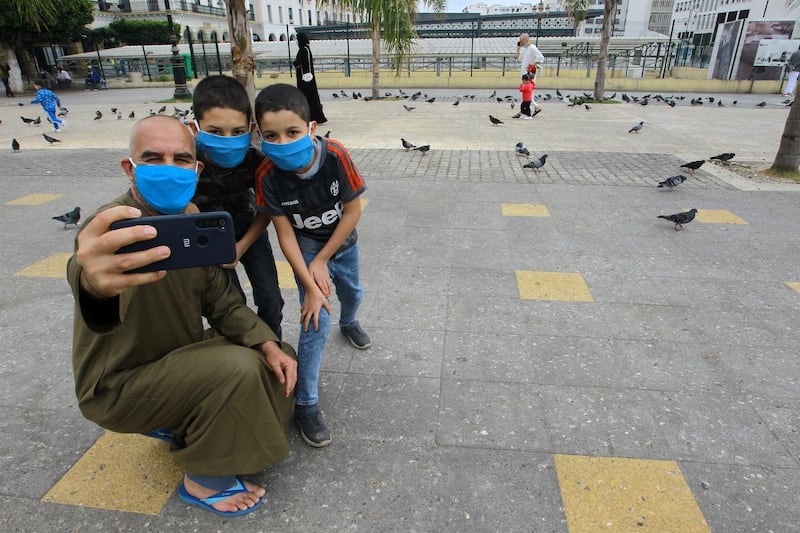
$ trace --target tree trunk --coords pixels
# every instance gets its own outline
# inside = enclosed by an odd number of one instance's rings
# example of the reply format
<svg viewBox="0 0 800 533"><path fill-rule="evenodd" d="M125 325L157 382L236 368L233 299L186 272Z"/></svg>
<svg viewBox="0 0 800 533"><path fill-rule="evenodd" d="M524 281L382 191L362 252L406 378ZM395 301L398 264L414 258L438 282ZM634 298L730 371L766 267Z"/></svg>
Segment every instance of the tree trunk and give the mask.
<svg viewBox="0 0 800 533"><path fill-rule="evenodd" d="M17 94L21 94L24 88L22 82L21 71L14 47L13 45L8 44L4 44L3 47L5 62L8 66L9 85L13 93Z"/></svg>
<svg viewBox="0 0 800 533"><path fill-rule="evenodd" d="M252 105L254 104L255 96L254 76L255 64L252 49L252 35L249 26L248 12L245 6L244 0L226 0L227 15L230 38L230 42L232 61L232 74L246 89Z"/></svg>
<svg viewBox="0 0 800 533"><path fill-rule="evenodd" d="M603 99L605 87L609 45L614 26L614 22L616 7L616 0L606 0L604 7L604 16L599 47L597 69L594 88L594 99L600 101Z"/></svg>
<svg viewBox="0 0 800 533"><path fill-rule="evenodd" d="M784 131L781 137L779 148L771 168L775 170L783 170L797 172L800 167L800 99L795 98L785 123Z"/></svg>
<svg viewBox="0 0 800 533"><path fill-rule="evenodd" d="M371 30L372 30L372 97L377 99L380 96L379 92L380 86L379 82L380 72L380 56L381 44L380 19L376 18L373 18Z"/></svg>

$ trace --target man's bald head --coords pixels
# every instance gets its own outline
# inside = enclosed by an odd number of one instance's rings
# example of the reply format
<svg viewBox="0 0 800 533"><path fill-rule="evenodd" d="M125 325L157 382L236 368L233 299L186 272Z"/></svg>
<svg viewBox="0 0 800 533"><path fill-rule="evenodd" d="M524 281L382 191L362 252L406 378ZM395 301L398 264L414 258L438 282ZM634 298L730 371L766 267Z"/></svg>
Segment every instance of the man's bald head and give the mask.
<svg viewBox="0 0 800 533"><path fill-rule="evenodd" d="M131 131L129 141L130 158L123 159L121 163L123 170L132 180L134 176L134 169L131 160L137 165L141 164L150 165L169 165L201 171L203 167L202 162L197 162L195 141L189 129L179 120L171 116L159 115L152 115L138 121Z"/></svg>
<svg viewBox="0 0 800 533"><path fill-rule="evenodd" d="M193 154L195 151L195 143L190 130L177 118L167 115L151 115L136 122L130 133L129 140L129 149L132 157L136 157L135 144L141 142L142 138L146 138L151 135L152 131L163 129L174 133L177 138L183 138L191 147Z"/></svg>
<svg viewBox="0 0 800 533"><path fill-rule="evenodd" d="M519 38L519 43L523 46L530 44L530 37L528 33L522 33Z"/></svg>

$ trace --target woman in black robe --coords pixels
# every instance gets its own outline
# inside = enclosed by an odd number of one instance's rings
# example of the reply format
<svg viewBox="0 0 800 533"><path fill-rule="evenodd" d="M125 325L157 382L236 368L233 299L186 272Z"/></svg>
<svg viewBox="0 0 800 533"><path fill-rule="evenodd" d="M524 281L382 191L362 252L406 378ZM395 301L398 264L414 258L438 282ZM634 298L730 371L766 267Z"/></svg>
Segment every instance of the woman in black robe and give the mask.
<svg viewBox="0 0 800 533"><path fill-rule="evenodd" d="M296 68L297 82L297 86L304 94L309 104L311 119L320 124L327 122L319 97L313 63L313 57L310 50L308 35L301 32L297 34L297 41L299 48L296 58L293 64Z"/></svg>

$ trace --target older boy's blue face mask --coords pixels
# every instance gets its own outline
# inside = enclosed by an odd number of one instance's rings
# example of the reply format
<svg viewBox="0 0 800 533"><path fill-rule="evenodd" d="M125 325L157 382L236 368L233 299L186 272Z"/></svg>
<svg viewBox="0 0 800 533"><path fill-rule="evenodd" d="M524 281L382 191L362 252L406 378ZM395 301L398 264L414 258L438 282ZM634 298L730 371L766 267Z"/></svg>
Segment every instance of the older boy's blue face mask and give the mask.
<svg viewBox="0 0 800 533"><path fill-rule="evenodd" d="M292 142L283 144L268 142L262 139L261 147L263 153L281 169L286 171L295 172L304 168L311 164L314 156L314 144L310 134L310 126L308 134Z"/></svg>
<svg viewBox="0 0 800 533"><path fill-rule="evenodd" d="M197 178L197 166L193 169L189 169L171 165L136 165L133 160L129 159L134 168L134 181L135 189L144 201L158 212L164 214L178 214L183 212L195 193Z"/></svg>
<svg viewBox="0 0 800 533"><path fill-rule="evenodd" d="M250 133L229 137L216 135L200 130L198 125L198 133L196 141L197 147L218 166L226 169L235 167L242 163L247 153L250 143Z"/></svg>

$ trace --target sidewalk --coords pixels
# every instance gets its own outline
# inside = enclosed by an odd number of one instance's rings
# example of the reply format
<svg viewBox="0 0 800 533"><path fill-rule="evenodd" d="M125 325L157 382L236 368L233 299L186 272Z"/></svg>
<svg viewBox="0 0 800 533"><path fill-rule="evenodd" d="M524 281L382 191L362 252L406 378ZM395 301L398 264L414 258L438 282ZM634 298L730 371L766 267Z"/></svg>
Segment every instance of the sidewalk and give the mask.
<svg viewBox="0 0 800 533"><path fill-rule="evenodd" d="M173 94L167 89L67 93L68 127L52 147L40 135L48 129L25 126L18 117L44 115L38 107L0 100L0 147L4 185L0 198L5 262L0 272L0 383L6 392L0 402L2 531L505 531L514 532L663 531L687 532L800 531L800 361L797 356L800 309L800 186L744 178L708 162L675 191L657 190L656 182L686 171L678 165L731 150L743 161L772 161L788 112L777 95L718 95L727 105L688 106L690 95L677 106L595 105L589 110L550 101L533 121L511 120L510 104L491 101L487 90L424 90L436 102L352 101L322 90L328 123L317 128L348 145L368 185L359 229L365 297L359 319L375 340L370 351L357 351L335 333L329 341L323 366L321 404L334 434L331 447L312 450L291 430L289 457L277 467L252 477L267 488L267 503L248 516L227 521L182 503L174 493L180 478L163 443L145 437L105 433L82 418L76 407L70 361L73 302L62 271L76 235L49 218L80 205L87 215L127 186L118 162L125 154L132 120L116 120L109 107L144 117ZM297 342L298 292L283 280L285 339ZM542 170L527 170L513 149L518 141L549 160ZM655 216L699 208L698 218L679 232ZM427 155L401 149L400 138L432 146ZM646 123L640 134L626 133L640 119ZM11 137L22 143L21 153L10 153ZM271 237L278 261L283 261L274 233ZM489 113L506 123L492 127ZM519 93L499 88L498 98Z"/></svg>

